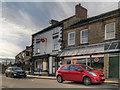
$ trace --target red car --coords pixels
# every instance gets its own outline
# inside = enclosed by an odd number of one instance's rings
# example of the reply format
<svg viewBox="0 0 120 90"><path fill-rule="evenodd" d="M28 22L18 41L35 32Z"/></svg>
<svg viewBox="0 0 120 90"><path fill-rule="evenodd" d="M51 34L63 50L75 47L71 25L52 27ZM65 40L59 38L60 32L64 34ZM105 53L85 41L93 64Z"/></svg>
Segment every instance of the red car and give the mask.
<svg viewBox="0 0 120 90"><path fill-rule="evenodd" d="M58 71L57 69L56 76L57 80L60 84L61 83L66 80L67 81L75 81L82 82L86 85L90 85L92 83L103 83L105 80L105 76L101 71L97 71L95 70L91 67L87 66L83 64L64 64L66 65L62 65Z"/></svg>

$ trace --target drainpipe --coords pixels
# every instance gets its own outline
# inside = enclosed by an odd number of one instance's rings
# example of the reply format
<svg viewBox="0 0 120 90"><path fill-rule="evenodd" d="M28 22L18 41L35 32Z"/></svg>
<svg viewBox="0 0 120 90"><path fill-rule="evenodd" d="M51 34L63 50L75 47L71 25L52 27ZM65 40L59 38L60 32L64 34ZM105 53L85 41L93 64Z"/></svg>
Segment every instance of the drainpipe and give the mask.
<svg viewBox="0 0 120 90"><path fill-rule="evenodd" d="M90 67L92 63L92 55L90 55Z"/></svg>
<svg viewBox="0 0 120 90"><path fill-rule="evenodd" d="M60 58L60 68L62 64L62 58Z"/></svg>
<svg viewBox="0 0 120 90"><path fill-rule="evenodd" d="M86 57L86 66L88 66L88 59Z"/></svg>

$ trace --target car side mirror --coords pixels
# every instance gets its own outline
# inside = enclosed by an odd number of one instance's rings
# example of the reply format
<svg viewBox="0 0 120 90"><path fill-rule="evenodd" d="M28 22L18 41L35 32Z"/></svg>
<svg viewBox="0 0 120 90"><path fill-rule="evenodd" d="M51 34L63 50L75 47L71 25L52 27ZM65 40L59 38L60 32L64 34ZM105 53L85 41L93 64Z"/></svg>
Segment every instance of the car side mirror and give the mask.
<svg viewBox="0 0 120 90"><path fill-rule="evenodd" d="M82 70L80 69L78 69L78 72L82 72Z"/></svg>

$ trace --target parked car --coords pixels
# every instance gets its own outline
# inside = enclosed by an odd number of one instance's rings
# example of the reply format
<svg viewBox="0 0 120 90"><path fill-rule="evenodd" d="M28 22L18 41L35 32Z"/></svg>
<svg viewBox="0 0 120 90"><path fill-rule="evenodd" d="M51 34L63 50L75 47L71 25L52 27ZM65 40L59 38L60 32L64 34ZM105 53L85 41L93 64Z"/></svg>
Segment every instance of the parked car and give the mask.
<svg viewBox="0 0 120 90"><path fill-rule="evenodd" d="M24 71L19 67L8 67L8 69L6 69L5 73L6 77L12 77L10 78L17 77L22 77L26 78L26 72Z"/></svg>
<svg viewBox="0 0 120 90"><path fill-rule="evenodd" d="M67 81L75 81L82 82L86 85L90 85L92 83L103 83L105 80L105 76L101 71L97 71L91 67L89 66L87 66L83 64L66 64L64 65L63 65L59 68L61 69L58 69L56 73L56 77L58 82L61 83L66 80Z"/></svg>

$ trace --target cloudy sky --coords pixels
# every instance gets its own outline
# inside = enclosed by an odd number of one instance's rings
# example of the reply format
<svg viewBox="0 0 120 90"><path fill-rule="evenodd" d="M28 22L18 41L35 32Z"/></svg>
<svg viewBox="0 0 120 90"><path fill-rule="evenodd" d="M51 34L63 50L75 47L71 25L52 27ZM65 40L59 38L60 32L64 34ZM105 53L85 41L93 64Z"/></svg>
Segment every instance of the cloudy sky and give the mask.
<svg viewBox="0 0 120 90"><path fill-rule="evenodd" d="M49 22L50 19L53 19L61 21L62 20L75 14L75 5L79 3L77 2L2 2L2 17L0 17L0 19L2 22L2 27L0 30L0 57L10 57L14 58L16 54L25 49L26 45L31 45L31 35L36 32L41 30L46 27L50 25ZM86 8L88 9L88 17L90 17L106 12L113 10L118 8L118 3L116 2L82 2L81 5ZM0 5L1 7L1 3Z"/></svg>

